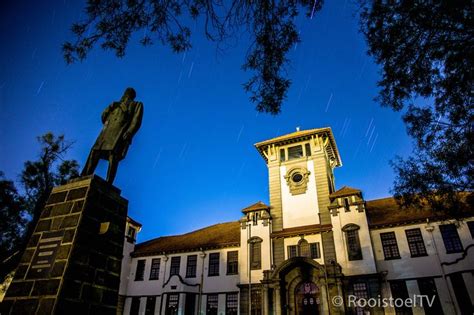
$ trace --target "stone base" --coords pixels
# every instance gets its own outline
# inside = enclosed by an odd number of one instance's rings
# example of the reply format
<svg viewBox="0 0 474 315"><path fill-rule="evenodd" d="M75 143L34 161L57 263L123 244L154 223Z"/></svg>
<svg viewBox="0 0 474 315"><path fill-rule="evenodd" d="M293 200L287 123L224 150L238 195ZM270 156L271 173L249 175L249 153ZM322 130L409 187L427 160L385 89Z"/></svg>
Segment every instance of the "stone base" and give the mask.
<svg viewBox="0 0 474 315"><path fill-rule="evenodd" d="M0 314L115 314L117 306L121 264L127 214L128 201L120 196L120 190L96 176L85 176L72 181L65 185L54 188L44 208L40 219L18 266L13 280L0 307Z"/></svg>

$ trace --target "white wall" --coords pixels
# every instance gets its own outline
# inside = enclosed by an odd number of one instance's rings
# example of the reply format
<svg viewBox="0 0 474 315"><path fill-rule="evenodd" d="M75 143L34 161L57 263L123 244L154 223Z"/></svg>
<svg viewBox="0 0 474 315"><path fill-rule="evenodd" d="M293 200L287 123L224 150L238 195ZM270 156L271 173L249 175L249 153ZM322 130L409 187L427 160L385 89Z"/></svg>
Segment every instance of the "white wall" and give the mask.
<svg viewBox="0 0 474 315"><path fill-rule="evenodd" d="M306 192L302 194L292 195L286 180L284 177L288 170L292 168L292 166L287 164L280 166L280 173L281 175L280 180L282 204L283 228L287 228L318 224L319 224L319 218L318 214L319 212L317 189L316 189L314 164L312 160L306 161L306 166L310 174L308 178L307 188Z"/></svg>
<svg viewBox="0 0 474 315"><path fill-rule="evenodd" d="M127 293L128 282L130 281L129 276L130 272L131 260L130 253L134 251L135 244L127 241L127 236L124 236L123 259L122 257L120 280L119 295L126 295ZM126 224L125 233L127 234L130 224L128 221ZM137 230L138 232L138 227Z"/></svg>
<svg viewBox="0 0 474 315"><path fill-rule="evenodd" d="M379 271L388 271L387 280L403 279L407 279L407 287L410 295L419 293L419 289L417 283L416 278L429 277L434 277L435 283L439 298L445 314L453 314L457 303L449 277L443 279L443 272L440 262L452 262L462 257L461 253L446 254L446 251L440 230L438 225L445 224L454 223L454 221L447 221L443 222L433 222L428 225L427 223L384 228L371 231L375 252L377 267ZM474 282L471 271L474 264L474 248L471 248L464 259L455 264L448 266L444 266L444 273L448 275L455 272L466 271L462 274L472 302L474 305ZM416 257L411 257L406 237L405 230L419 228L422 234L428 256ZM396 237L401 259L385 260L382 249L380 234L391 231L395 232ZM466 223L458 222L459 226L458 233L464 248L474 243ZM415 314L423 314L423 310L415 310ZM435 227L431 233L427 229L428 226ZM472 221L474 218L470 218L466 221Z"/></svg>
<svg viewBox="0 0 474 315"><path fill-rule="evenodd" d="M191 252L180 254L171 254L166 257L163 255L158 255L146 257L137 257L132 259L132 261L127 292L128 296L160 295L164 292L199 292L199 286L191 286L181 283L178 277L174 276L170 279L169 274L170 269L171 257L177 256L181 256L180 270L180 274L185 282L192 285L198 285L201 281L201 275L204 262L203 293L238 291L237 285L239 281L239 275L227 275L227 251L239 251L239 247L230 247L228 248L204 251L205 255L204 260L202 257L202 252ZM209 257L209 253L216 253L220 253L219 276L208 276ZM196 277L192 278L186 278L187 255L198 255L197 260ZM151 268L151 263L154 258L161 258L159 279L155 280L149 280ZM135 276L137 261L142 259L146 259L144 277L144 281L135 281ZM171 286L176 286L176 289L171 290ZM166 282L168 283L163 287Z"/></svg>
<svg viewBox="0 0 474 315"><path fill-rule="evenodd" d="M421 277L438 276L442 275L440 262L451 262L461 257L462 253L446 254L444 243L439 229L439 225L454 222L452 221L434 222L429 224L434 227L432 234L426 230L427 224L417 224L372 230L371 233L375 250L375 256L377 265L379 271L388 271L387 279L417 278ZM428 256L418 257L411 257L406 237L405 230L419 228L422 234ZM380 233L391 232L395 232L396 237L401 259L385 260L381 244ZM466 258L453 265L444 267L445 273L447 274L461 270L470 270L474 264L474 247L468 253ZM458 229L458 233L464 248L474 243L466 224L462 223Z"/></svg>
<svg viewBox="0 0 474 315"><path fill-rule="evenodd" d="M336 252L337 262L342 266L342 272L346 275L372 274L377 272L372 244L368 226L367 218L365 210L362 212L357 211L357 206L351 204L349 213L345 211L344 207L338 208L337 211L339 212L336 217L331 214L331 220L333 227L333 232ZM348 224L354 224L359 226L359 237L363 260L348 260L348 253L345 234L341 229Z"/></svg>
<svg viewBox="0 0 474 315"><path fill-rule="evenodd" d="M263 220L258 220L258 224L254 225L250 221L250 227L247 225L246 229L241 229L241 239L240 243L241 245L239 253L239 270L240 284L249 283L248 270L248 251L247 242L249 235L250 230L250 237L259 237L263 240L261 244L261 269L257 270L251 270L251 283L259 283L263 278L263 270L267 270L271 269L271 257L270 228L270 224L264 227Z"/></svg>

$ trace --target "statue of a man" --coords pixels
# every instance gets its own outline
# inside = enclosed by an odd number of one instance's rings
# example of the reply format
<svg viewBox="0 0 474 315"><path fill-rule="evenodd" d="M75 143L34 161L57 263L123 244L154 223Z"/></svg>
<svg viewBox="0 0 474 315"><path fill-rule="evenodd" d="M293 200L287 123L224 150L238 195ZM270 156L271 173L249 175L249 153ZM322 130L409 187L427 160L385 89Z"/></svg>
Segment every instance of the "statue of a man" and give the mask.
<svg viewBox="0 0 474 315"><path fill-rule="evenodd" d="M102 118L103 128L94 145L91 150L81 175L92 175L96 168L100 159L108 160L109 164L107 174L107 182L112 184L116 175L119 162L125 158L128 148L132 142L132 138L140 127L143 114L143 103L134 101L137 92L132 88L127 88L119 102L114 102L105 109L102 114Z"/></svg>

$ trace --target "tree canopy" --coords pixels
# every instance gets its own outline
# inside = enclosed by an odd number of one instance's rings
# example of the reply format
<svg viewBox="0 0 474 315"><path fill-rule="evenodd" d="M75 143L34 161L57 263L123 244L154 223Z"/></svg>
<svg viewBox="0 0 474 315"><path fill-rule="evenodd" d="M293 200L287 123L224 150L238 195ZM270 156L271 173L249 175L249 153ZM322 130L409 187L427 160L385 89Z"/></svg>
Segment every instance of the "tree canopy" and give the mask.
<svg viewBox="0 0 474 315"><path fill-rule="evenodd" d="M94 46L99 45L106 50L113 50L118 57L124 56L131 37L140 30L144 34L139 42L147 47L156 42L170 46L173 51L179 53L191 48L191 31L185 22L202 18L205 36L209 40L217 43L219 48L230 37L237 35L237 31L245 28L250 35L252 43L243 65L244 70L253 72L252 76L244 85L244 89L250 93L250 100L255 103L258 111L274 114L279 113L291 82L285 75L285 69L289 62L287 56L290 48L300 40L294 21L302 9L311 17L322 8L322 0L292 0L284 1L268 0L246 1L198 0L181 1L177 0L162 1L154 0L99 0L88 0L85 10L87 16L84 21L73 24L72 31L75 36L75 41L63 43L64 59L69 63L84 59Z"/></svg>
<svg viewBox="0 0 474 315"><path fill-rule="evenodd" d="M22 234L26 224L26 215L24 207L24 199L20 195L12 181L5 179L3 172L0 172L0 232L1 230L0 239L0 258L2 262L9 257L20 243Z"/></svg>
<svg viewBox="0 0 474 315"><path fill-rule="evenodd" d="M402 112L408 133L414 140L415 150L409 159L396 158L392 163L397 176L393 189L395 196L405 205L428 203L436 209L447 209L454 213L459 210L466 196L472 206L473 176L473 140L474 112L472 103L474 46L473 7L470 1L444 2L387 2L360 0L360 29L367 41L369 53L381 67L381 79L378 83L380 90L376 99L381 105ZM269 0L247 1L195 0L184 1L130 0L89 0L86 7L86 19L71 26L76 39L63 45L64 58L69 63L84 59L92 48L97 45L115 52L118 57L123 56L133 34L143 30L142 45L150 45L157 41L170 46L174 52L182 52L191 48L191 30L185 23L202 17L206 37L219 45L245 27L251 36L252 43L246 56L243 68L254 73L244 87L258 111L279 114L291 82L285 74L289 49L300 40L295 25L295 19L302 10L311 17L322 8L323 1L281 1Z"/></svg>
<svg viewBox="0 0 474 315"><path fill-rule="evenodd" d="M403 205L428 203L436 210L447 210L454 214L460 211L467 195L468 204L473 205L472 194L474 186L474 142L474 106L472 101L474 58L474 15L472 3L468 1L442 2L392 2L368 1L362 2L361 19L361 29L367 41L369 53L381 67L381 79L378 83L380 91L376 99L382 105L403 112L403 119L407 127L408 133L414 140L415 148L413 154L407 159L398 158L392 163L397 175L393 190Z"/></svg>

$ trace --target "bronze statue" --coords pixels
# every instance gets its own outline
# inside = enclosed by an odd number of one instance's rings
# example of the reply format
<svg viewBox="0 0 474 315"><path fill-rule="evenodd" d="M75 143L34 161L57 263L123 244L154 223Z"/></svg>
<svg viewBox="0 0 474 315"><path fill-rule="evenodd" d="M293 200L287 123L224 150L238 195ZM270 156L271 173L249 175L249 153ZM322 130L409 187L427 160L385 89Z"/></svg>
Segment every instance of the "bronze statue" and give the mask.
<svg viewBox="0 0 474 315"><path fill-rule="evenodd" d="M125 158L128 148L132 142L132 138L140 127L143 114L143 103L134 101L137 92L132 88L127 88L119 102L114 102L105 109L102 114L102 118L103 128L94 145L91 150L81 175L92 175L96 168L100 159L108 160L109 164L107 174L107 182L112 184L116 175L119 162Z"/></svg>

